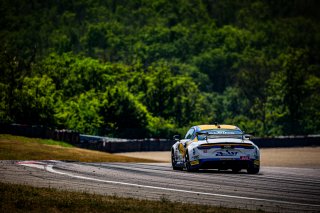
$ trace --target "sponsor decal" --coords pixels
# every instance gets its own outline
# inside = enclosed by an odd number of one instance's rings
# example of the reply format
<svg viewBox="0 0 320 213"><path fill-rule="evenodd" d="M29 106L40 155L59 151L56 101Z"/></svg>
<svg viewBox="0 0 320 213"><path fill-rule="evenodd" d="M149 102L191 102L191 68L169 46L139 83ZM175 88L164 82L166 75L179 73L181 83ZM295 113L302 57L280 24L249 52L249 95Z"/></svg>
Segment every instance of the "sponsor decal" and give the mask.
<svg viewBox="0 0 320 213"><path fill-rule="evenodd" d="M240 160L250 160L250 157L248 156L240 156Z"/></svg>
<svg viewBox="0 0 320 213"><path fill-rule="evenodd" d="M217 152L215 156L235 156L239 153L238 152L226 150L227 151L221 151Z"/></svg>
<svg viewBox="0 0 320 213"><path fill-rule="evenodd" d="M255 165L259 166L260 164L260 160L254 160L254 165Z"/></svg>
<svg viewBox="0 0 320 213"><path fill-rule="evenodd" d="M240 156L240 160L249 160L250 159L249 156Z"/></svg>
<svg viewBox="0 0 320 213"><path fill-rule="evenodd" d="M194 160L196 161L192 161L189 163L193 166L194 165L198 165L199 164L199 160Z"/></svg>
<svg viewBox="0 0 320 213"><path fill-rule="evenodd" d="M178 148L181 154L185 153L184 152L184 147L182 143L181 142L178 146Z"/></svg>
<svg viewBox="0 0 320 213"><path fill-rule="evenodd" d="M210 134L221 134L222 135L227 134L234 135L235 134L239 134L239 132L237 131L230 130L232 131L228 130L216 130L214 131L210 131Z"/></svg>

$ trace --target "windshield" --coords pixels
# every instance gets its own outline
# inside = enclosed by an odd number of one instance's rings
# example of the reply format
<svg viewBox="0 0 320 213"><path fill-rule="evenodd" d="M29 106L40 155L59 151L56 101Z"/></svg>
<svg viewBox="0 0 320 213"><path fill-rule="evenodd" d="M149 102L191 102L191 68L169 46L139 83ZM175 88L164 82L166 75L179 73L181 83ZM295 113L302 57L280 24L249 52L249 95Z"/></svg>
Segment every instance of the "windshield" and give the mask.
<svg viewBox="0 0 320 213"><path fill-rule="evenodd" d="M243 131L242 133L242 131L238 129L234 130L226 129L214 129L210 130L203 130L199 132L198 133L198 140L205 140L208 135L208 138L227 138L225 137L232 138L242 138Z"/></svg>

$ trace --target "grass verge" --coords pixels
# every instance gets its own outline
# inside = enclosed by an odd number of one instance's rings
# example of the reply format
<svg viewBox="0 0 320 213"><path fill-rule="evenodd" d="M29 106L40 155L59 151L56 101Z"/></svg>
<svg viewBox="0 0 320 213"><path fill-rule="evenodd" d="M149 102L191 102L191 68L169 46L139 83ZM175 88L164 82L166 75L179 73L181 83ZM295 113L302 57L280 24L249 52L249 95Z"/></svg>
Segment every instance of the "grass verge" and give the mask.
<svg viewBox="0 0 320 213"><path fill-rule="evenodd" d="M38 188L30 186L12 184L0 183L0 204L0 212L130 212L163 212L167 213L188 212L237 213L261 212L259 211L254 211L234 209L201 205L188 204L184 204L177 202L170 202L168 199L162 198L158 201L141 200L130 198L123 198L115 196L111 196L93 195L88 193L72 192L65 191L49 188Z"/></svg>
<svg viewBox="0 0 320 213"><path fill-rule="evenodd" d="M43 139L29 138L25 137L8 135L4 134L0 134L0 160L66 160L86 162L153 162L158 162L160 161L153 160L143 159L135 157L129 157L125 156L115 155L109 153L77 148L67 143L50 140Z"/></svg>

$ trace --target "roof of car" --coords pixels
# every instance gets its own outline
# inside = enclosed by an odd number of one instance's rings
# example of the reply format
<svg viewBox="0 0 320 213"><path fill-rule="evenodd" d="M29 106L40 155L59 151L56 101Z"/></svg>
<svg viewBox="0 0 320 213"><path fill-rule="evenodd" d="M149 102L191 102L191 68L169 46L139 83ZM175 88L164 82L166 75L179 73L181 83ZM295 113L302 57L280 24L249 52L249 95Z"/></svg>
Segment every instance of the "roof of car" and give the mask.
<svg viewBox="0 0 320 213"><path fill-rule="evenodd" d="M219 125L198 125L198 127L202 130L217 129L229 129L233 130L236 129L240 129L236 126L232 125L228 125L220 124L222 125L217 124Z"/></svg>

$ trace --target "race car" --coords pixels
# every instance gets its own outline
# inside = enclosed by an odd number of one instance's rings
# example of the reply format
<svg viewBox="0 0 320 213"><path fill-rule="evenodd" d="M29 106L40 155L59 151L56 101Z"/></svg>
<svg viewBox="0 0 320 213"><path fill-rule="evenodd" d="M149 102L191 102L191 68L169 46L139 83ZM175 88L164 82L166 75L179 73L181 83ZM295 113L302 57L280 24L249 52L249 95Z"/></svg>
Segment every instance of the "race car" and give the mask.
<svg viewBox="0 0 320 213"><path fill-rule="evenodd" d="M185 169L190 172L199 170L200 169L211 169L226 170L230 169L235 173L239 173L242 169L246 169L249 174L255 174L259 173L260 167L260 153L259 149L250 139L251 135L247 135L236 126L230 125L220 125L216 123L213 125L200 125L191 127L182 140L178 135L173 136L176 142L171 149L171 161L173 170L181 170Z"/></svg>

